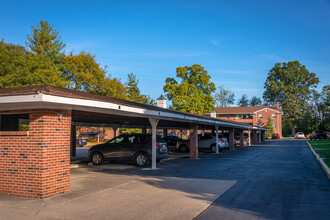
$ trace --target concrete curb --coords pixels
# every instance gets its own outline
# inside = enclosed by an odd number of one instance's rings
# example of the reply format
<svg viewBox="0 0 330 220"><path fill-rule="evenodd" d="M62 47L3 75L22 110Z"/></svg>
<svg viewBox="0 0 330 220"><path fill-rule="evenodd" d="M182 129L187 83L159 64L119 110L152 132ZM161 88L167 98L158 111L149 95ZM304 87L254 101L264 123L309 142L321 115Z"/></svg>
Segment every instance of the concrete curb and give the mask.
<svg viewBox="0 0 330 220"><path fill-rule="evenodd" d="M315 151L312 147L310 143L306 140L306 142L315 156L318 161L321 165L323 169L327 175L330 180L330 169L326 163L324 161Z"/></svg>

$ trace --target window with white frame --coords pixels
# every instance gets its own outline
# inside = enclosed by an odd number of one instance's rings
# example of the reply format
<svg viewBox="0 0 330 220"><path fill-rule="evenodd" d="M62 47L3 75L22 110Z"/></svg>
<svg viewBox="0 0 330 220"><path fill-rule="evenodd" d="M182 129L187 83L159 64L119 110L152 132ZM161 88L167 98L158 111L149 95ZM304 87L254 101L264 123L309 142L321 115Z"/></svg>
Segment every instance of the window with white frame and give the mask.
<svg viewBox="0 0 330 220"><path fill-rule="evenodd" d="M272 118L276 118L276 114L272 114Z"/></svg>
<svg viewBox="0 0 330 220"><path fill-rule="evenodd" d="M259 114L259 118L263 118L263 114Z"/></svg>

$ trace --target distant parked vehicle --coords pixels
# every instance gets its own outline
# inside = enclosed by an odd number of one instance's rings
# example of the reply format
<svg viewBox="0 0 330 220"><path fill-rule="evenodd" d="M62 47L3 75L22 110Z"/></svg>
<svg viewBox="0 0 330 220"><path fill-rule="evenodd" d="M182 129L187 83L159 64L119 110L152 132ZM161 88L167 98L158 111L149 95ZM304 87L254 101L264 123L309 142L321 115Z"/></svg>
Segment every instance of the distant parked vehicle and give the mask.
<svg viewBox="0 0 330 220"><path fill-rule="evenodd" d="M327 139L328 137L327 138L327 133L323 131L319 131L321 130L317 131L313 131L310 135L310 140L311 140L315 139L313 140L322 139Z"/></svg>
<svg viewBox="0 0 330 220"><path fill-rule="evenodd" d="M137 166L145 166L149 164L151 160L152 156L152 134L132 134L130 135L121 135L108 141L106 143L93 146L88 152L88 160L92 162L95 165L101 165L105 160L114 161L134 161ZM165 141L161 137L157 135L156 138L156 158L158 162L162 159L168 158L168 154L167 147Z"/></svg>
<svg viewBox="0 0 330 220"><path fill-rule="evenodd" d="M299 132L295 134L295 139L305 139L306 138L303 132Z"/></svg>
<svg viewBox="0 0 330 220"><path fill-rule="evenodd" d="M76 145L80 146L78 147L84 147L82 146L87 145L87 140L83 138L77 138L76 141Z"/></svg>
<svg viewBox="0 0 330 220"><path fill-rule="evenodd" d="M166 136L163 138L167 144L168 151L173 151L177 150L177 147L176 146L178 141L182 141L182 139L176 136Z"/></svg>
<svg viewBox="0 0 330 220"><path fill-rule="evenodd" d="M272 139L280 139L280 137L278 133L274 133L272 136Z"/></svg>
<svg viewBox="0 0 330 220"><path fill-rule="evenodd" d="M212 152L216 152L216 139L215 135L211 134L207 134L201 135L202 134L198 135L198 149L202 150L206 150L208 149L212 151ZM183 152L185 152L189 150L190 148L190 139L188 140L177 141L177 150ZM227 148L228 148L228 140L221 134L219 134L219 139L218 141L219 151L222 151L222 149Z"/></svg>

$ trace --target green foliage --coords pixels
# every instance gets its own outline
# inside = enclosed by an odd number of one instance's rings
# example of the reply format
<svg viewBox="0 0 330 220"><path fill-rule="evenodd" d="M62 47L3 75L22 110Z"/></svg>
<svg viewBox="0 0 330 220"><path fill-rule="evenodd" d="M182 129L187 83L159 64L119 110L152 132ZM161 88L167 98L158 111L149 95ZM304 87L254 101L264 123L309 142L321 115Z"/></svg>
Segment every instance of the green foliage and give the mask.
<svg viewBox="0 0 330 220"><path fill-rule="evenodd" d="M128 100L135 102L152 105L154 105L157 103L148 95L141 94L140 90L138 86L139 81L133 73L129 73L128 76L126 84L127 90L127 94Z"/></svg>
<svg viewBox="0 0 330 220"><path fill-rule="evenodd" d="M81 52L77 55L75 55L71 52L68 56L65 57L65 62L66 70L65 75L68 79L70 83L69 88L76 90L112 97L119 98L126 98L126 93L125 88L119 80L106 77L106 67L102 68L95 60L95 55L92 55L86 52Z"/></svg>
<svg viewBox="0 0 330 220"><path fill-rule="evenodd" d="M37 26L38 27L32 26L32 36L27 35L28 41L26 44L30 51L36 55L41 56L43 56L50 59L54 61L55 60L60 56L62 50L65 46L65 42L64 44L59 34L59 31L57 30L46 21L41 20Z"/></svg>
<svg viewBox="0 0 330 220"><path fill-rule="evenodd" d="M246 94L243 94L239 100L238 101L237 105L240 107L249 106L249 102L248 98Z"/></svg>
<svg viewBox="0 0 330 220"><path fill-rule="evenodd" d="M29 85L38 85L45 84L57 86L61 87L65 87L68 83L66 79L62 77L62 73L57 65L42 56L40 56L27 52L25 48L19 45L12 44L6 43L2 40L0 43L0 88L8 88L19 87Z"/></svg>
<svg viewBox="0 0 330 220"><path fill-rule="evenodd" d="M218 89L215 94L215 100L218 108L219 107L226 107L231 104L233 104L235 100L235 96L234 93L229 90L226 90L223 86L219 86Z"/></svg>
<svg viewBox="0 0 330 220"><path fill-rule="evenodd" d="M315 73L311 73L307 70L305 66L301 64L297 61L291 61L287 63L276 63L274 67L270 71L267 78L264 86L265 90L263 97L267 102L278 102L281 104L283 113L283 120L292 126L292 134L296 133L295 132L295 126L296 120L301 119L303 114L302 109L308 107L308 99L310 98L311 90L319 83L319 79L317 78Z"/></svg>
<svg viewBox="0 0 330 220"><path fill-rule="evenodd" d="M270 137L271 137L274 132L274 127L273 122L271 117L269 116L267 119L266 128L270 129L266 131L267 136Z"/></svg>
<svg viewBox="0 0 330 220"><path fill-rule="evenodd" d="M262 101L261 98L254 96L253 96L250 101L250 106L261 106L262 105Z"/></svg>
<svg viewBox="0 0 330 220"><path fill-rule="evenodd" d="M197 64L192 66L178 67L176 70L176 77L180 78L180 82L178 82L173 78L166 78L166 83L163 88L166 95L169 100L172 101L172 108L178 110L186 112L201 114L214 110L214 106L215 102L211 94L216 90L214 83L210 82L211 77L203 67Z"/></svg>

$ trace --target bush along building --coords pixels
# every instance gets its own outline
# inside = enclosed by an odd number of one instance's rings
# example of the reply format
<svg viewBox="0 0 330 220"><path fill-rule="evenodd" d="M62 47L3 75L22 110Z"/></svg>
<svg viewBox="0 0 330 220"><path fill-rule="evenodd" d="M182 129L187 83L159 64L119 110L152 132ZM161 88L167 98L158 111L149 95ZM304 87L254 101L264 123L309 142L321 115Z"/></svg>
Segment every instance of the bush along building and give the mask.
<svg viewBox="0 0 330 220"><path fill-rule="evenodd" d="M271 118L273 123L274 129L274 133L278 133L282 138L282 112L278 102L276 106L257 106L235 107L219 107L215 108L215 111L206 114L206 115L220 119L235 121L251 125L258 126L266 126L268 118Z"/></svg>

